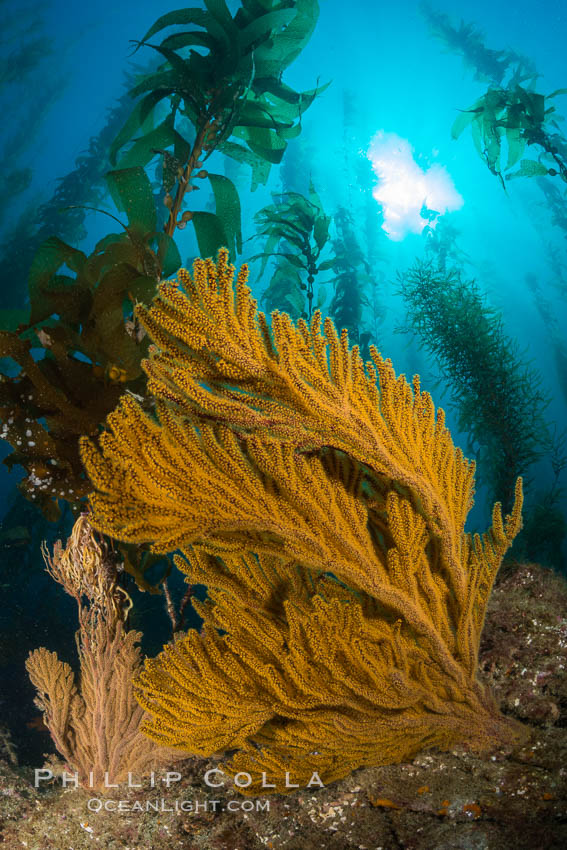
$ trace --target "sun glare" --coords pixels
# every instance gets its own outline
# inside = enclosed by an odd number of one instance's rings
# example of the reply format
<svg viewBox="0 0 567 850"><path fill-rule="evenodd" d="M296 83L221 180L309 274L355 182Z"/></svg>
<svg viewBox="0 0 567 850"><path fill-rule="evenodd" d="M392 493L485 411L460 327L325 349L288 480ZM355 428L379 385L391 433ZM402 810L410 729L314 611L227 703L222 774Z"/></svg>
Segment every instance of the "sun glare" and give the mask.
<svg viewBox="0 0 567 850"><path fill-rule="evenodd" d="M461 208L465 202L454 186L450 176L443 166L435 164L426 170L422 169L414 159L412 147L409 142L393 133L379 132L372 138L368 155L379 181L373 192L373 196L382 207L384 218L383 228L391 240L400 241L409 233L420 233L427 224L434 227L438 217L425 218L423 214L425 209L441 214Z"/></svg>

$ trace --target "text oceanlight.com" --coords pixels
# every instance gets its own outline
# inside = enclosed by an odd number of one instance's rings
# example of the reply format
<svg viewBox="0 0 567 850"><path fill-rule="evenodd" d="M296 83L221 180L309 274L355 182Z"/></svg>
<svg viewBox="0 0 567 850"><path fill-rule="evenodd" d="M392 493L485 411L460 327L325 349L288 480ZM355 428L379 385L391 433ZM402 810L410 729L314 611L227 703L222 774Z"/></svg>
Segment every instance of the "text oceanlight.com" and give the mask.
<svg viewBox="0 0 567 850"><path fill-rule="evenodd" d="M207 812L230 811L270 811L270 800L265 798L256 800L231 800L223 804L220 800L208 800L202 801L179 799L171 799L162 798L155 800L136 801L96 798L90 798L87 803L87 807L90 812L97 813L101 811L125 813L146 812L156 812L160 813L173 812L190 812L195 814Z"/></svg>

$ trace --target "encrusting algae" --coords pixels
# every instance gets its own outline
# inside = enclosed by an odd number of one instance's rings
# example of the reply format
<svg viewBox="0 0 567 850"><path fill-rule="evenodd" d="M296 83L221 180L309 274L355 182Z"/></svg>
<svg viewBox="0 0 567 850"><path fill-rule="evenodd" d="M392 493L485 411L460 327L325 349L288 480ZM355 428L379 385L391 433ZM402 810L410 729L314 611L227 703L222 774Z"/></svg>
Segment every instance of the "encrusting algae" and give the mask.
<svg viewBox="0 0 567 850"><path fill-rule="evenodd" d="M431 746L447 749L461 742L478 751L522 741L524 728L500 714L490 695L477 680L477 658L487 602L501 559L521 527L522 481L517 481L514 507L504 520L496 503L491 528L481 536L463 532L473 500L474 467L453 444L443 416L415 377L412 388L373 347L365 368L357 346L349 350L346 330L339 337L332 322L316 311L309 326L275 311L269 324L249 294L246 265L239 270L235 288L227 250L220 250L217 262L196 260L192 275L181 269L175 282L163 282L151 308L138 307L138 319L155 343L144 366L156 414L146 413L132 396L124 395L98 442L82 440L82 458L95 490L90 499L93 527L122 541L151 544L154 553L181 551L174 560L191 582L207 585L207 601L193 603L204 622L147 662L135 682L136 697L150 716L144 730L155 742L202 756L231 751L223 770L249 773L253 780L243 793L258 793L267 782L283 793L286 779L304 787L315 772L326 785L359 767L400 762Z"/></svg>

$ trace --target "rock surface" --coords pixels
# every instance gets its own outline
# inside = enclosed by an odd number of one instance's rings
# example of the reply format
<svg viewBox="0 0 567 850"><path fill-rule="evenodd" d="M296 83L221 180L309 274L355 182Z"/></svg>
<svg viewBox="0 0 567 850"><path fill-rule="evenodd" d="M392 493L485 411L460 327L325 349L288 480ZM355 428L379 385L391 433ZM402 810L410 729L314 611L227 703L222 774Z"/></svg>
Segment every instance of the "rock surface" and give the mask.
<svg viewBox="0 0 567 850"><path fill-rule="evenodd" d="M191 758L179 768L183 776L168 789L159 774L154 787L110 789L105 799L54 782L35 790L32 768L14 766L7 757L0 761L0 848L37 850L81 850L98 846L110 850L153 850L159 848L195 850L439 850L563 850L567 844L567 584L562 578L536 565L508 565L494 591L483 637L480 668L482 677L492 686L504 712L522 720L531 730L530 740L518 750L494 752L478 758L463 748L447 753L423 752L410 764L360 770L327 788L295 791L285 796L243 798L227 777L222 787L209 787L204 780L207 769L219 767L217 762ZM102 805L100 812L88 810Z"/></svg>

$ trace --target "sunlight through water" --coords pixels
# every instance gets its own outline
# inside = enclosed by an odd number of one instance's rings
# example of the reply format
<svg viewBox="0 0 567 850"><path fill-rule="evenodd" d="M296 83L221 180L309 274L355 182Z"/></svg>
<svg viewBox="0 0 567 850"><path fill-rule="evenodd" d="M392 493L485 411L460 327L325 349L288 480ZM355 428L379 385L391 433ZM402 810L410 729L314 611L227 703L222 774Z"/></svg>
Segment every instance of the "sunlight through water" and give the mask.
<svg viewBox="0 0 567 850"><path fill-rule="evenodd" d="M435 164L425 170L415 161L412 147L409 142L393 133L387 133L381 130L375 134L371 142L368 155L379 181L373 192L374 197L382 207L384 219L383 228L391 240L400 241L409 233L421 233L427 224L434 227L438 216L433 216L433 211L440 214L462 208L464 201L455 188L451 178L443 165ZM425 212L429 212L429 217L424 217Z"/></svg>

